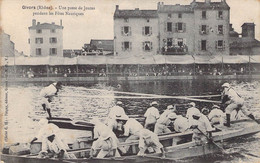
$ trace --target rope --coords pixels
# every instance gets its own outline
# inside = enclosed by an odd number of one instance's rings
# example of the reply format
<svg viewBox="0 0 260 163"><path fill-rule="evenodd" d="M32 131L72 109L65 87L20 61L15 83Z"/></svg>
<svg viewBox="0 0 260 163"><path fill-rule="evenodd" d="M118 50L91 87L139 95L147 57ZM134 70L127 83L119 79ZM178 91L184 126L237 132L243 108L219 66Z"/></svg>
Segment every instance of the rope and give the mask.
<svg viewBox="0 0 260 163"><path fill-rule="evenodd" d="M159 95L157 96L137 96L139 97L135 96L115 96L107 95L109 96L92 95L75 95L71 96L63 95L59 95L59 97L65 97L70 98L70 97L87 98L104 98L121 99L177 99L193 101L205 102L214 103L222 103L219 101L215 101L211 100L201 99L191 98L183 96L162 96L164 95L160 96Z"/></svg>

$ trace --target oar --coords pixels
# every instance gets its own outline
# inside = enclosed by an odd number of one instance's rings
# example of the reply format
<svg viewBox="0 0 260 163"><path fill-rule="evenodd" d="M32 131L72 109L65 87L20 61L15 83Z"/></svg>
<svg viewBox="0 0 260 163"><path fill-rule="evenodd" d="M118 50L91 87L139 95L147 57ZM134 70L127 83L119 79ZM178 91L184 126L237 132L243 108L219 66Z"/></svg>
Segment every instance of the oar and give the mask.
<svg viewBox="0 0 260 163"><path fill-rule="evenodd" d="M221 151L225 154L231 154L225 150L225 149L220 146L215 142L213 140L211 141L212 143L213 144L219 148L220 150L221 148ZM203 132L197 127L196 129L200 132L209 140L210 140L209 136L207 135Z"/></svg>
<svg viewBox="0 0 260 163"><path fill-rule="evenodd" d="M168 158L164 157L165 158L156 156L143 155L145 156L141 156L139 157L144 157L153 159L157 159L164 160L177 162L177 160L172 158Z"/></svg>

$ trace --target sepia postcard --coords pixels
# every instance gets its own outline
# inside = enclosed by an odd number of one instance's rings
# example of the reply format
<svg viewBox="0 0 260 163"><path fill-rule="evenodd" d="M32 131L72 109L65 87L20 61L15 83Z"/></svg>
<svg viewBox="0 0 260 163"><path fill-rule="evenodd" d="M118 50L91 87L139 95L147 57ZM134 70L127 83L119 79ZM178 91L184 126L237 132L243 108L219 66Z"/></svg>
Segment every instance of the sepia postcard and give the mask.
<svg viewBox="0 0 260 163"><path fill-rule="evenodd" d="M0 32L1 36L0 43L1 92L0 101L0 159L3 163L110 162L254 162L260 162L260 27L260 0L89 0L0 0L1 21Z"/></svg>

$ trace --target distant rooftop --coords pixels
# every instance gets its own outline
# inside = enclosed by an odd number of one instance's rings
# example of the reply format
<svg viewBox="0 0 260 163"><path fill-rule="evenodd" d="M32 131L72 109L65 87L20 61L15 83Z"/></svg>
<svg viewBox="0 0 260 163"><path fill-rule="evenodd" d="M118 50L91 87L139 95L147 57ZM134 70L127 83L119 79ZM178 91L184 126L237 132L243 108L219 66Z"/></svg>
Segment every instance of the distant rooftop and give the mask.
<svg viewBox="0 0 260 163"><path fill-rule="evenodd" d="M245 23L240 27L247 26L255 26L255 24L253 23Z"/></svg>
<svg viewBox="0 0 260 163"><path fill-rule="evenodd" d="M158 17L157 10L139 10L139 8L137 8L133 10L119 10L119 6L117 4L116 6L116 10L114 14L114 18L156 18Z"/></svg>
<svg viewBox="0 0 260 163"><path fill-rule="evenodd" d="M105 51L113 51L114 49L114 41L112 40L105 40L91 39L90 44L92 47L93 45L96 46L98 48L102 48L104 52Z"/></svg>
<svg viewBox="0 0 260 163"><path fill-rule="evenodd" d="M260 47L260 42L257 40L253 38L247 37L238 37L236 38L232 38L232 43L230 44L230 48L247 48L256 47Z"/></svg>
<svg viewBox="0 0 260 163"><path fill-rule="evenodd" d="M220 1L222 2L207 2L209 3L203 2L192 2L191 5L196 9L228 9L226 10L230 9L230 8L226 2L224 1Z"/></svg>
<svg viewBox="0 0 260 163"><path fill-rule="evenodd" d="M50 23L43 23L37 22L37 24L35 19L33 19L32 22L32 26L28 27L30 29L63 29L62 22L62 20L60 20L60 25L55 24L54 22Z"/></svg>

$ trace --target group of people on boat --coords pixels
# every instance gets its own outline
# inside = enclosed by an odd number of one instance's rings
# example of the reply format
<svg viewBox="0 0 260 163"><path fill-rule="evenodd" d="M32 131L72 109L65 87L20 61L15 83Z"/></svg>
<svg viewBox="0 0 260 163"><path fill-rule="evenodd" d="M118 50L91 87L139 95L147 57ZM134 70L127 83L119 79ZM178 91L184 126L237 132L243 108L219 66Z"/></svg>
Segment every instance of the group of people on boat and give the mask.
<svg viewBox="0 0 260 163"><path fill-rule="evenodd" d="M218 123L230 127L230 122L232 117L236 117L239 111L241 111L250 118L259 123L260 123L244 106L244 101L240 95L231 87L229 83L224 83L222 86L223 90L221 97L221 107L217 105L213 105L211 109L204 108L201 110L197 108L195 102L190 102L185 116L179 114L176 108L176 105L169 105L160 115L158 108L159 104L154 100L144 114L145 121L143 125L134 118L132 118L126 114L121 101L117 101L115 106L109 109L108 117L105 119L92 118L91 122L94 126L94 138L90 153L90 157L104 158L105 157L118 157L121 155L128 154L131 142L138 141L139 145L138 144L139 150L138 155L144 156L147 153L162 153L162 157L165 157L165 152L163 146L160 142L158 136L162 134L174 132L178 133L193 132L192 140L198 145L207 142L212 141L212 132L219 129L214 128L213 125ZM42 156L46 156L46 151L51 151L60 157L60 155L67 158L76 157L70 155L66 152L67 146L60 140L59 135L52 128L48 133L41 134L43 138L43 146L41 154ZM61 88L61 83L57 82L45 88L41 91L41 95L44 99L42 105L43 109L46 110L51 119L50 107L49 104ZM181 138L177 137L173 141L172 145L177 145L181 140ZM126 137L124 143L119 141L118 137L122 136ZM224 105L224 113L220 108ZM49 126L54 124L45 124ZM35 138L32 142L36 140Z"/></svg>

